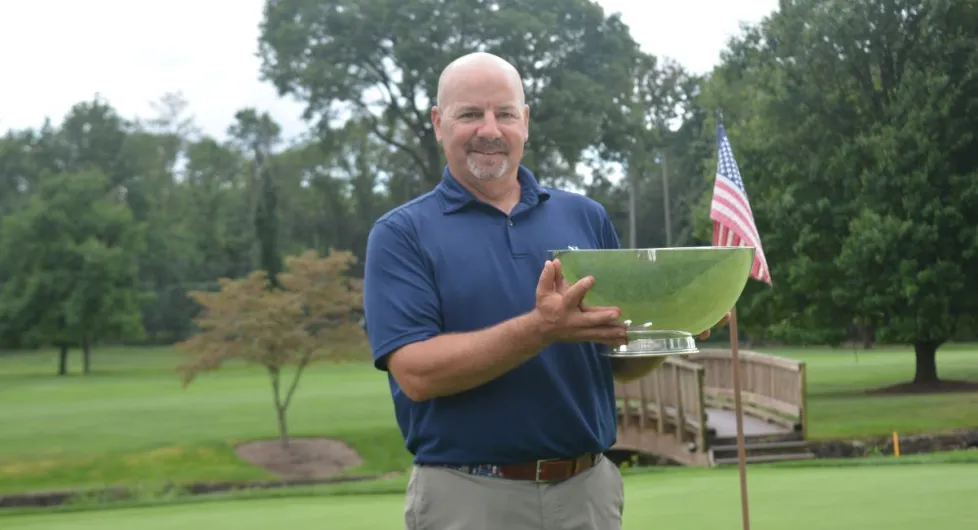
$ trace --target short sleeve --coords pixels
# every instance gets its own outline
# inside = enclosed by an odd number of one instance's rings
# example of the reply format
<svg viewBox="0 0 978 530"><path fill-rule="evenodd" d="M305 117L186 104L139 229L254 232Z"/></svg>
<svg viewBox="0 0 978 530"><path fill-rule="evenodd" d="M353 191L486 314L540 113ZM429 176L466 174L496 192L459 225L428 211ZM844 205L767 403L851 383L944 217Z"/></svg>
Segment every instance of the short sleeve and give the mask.
<svg viewBox="0 0 978 530"><path fill-rule="evenodd" d="M411 229L399 224L398 219L389 217L379 220L369 232L366 250L363 294L366 332L371 346L375 368L386 371L386 359L389 354L408 344L429 339L441 333L442 327L441 309L432 272L426 261L420 246Z"/></svg>
<svg viewBox="0 0 978 530"><path fill-rule="evenodd" d="M601 205L600 209L601 217L601 243L603 249L617 249L621 248L619 238L611 219L605 208Z"/></svg>

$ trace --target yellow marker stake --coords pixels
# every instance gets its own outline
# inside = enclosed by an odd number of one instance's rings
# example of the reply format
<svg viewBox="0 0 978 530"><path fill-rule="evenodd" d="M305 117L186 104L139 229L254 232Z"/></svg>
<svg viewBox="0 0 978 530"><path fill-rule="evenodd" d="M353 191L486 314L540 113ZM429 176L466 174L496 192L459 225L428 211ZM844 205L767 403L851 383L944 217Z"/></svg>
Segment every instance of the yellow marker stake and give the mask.
<svg viewBox="0 0 978 530"><path fill-rule="evenodd" d="M899 438L898 434L895 430L892 435L893 440L894 454L897 457L901 456L900 455L900 451Z"/></svg>

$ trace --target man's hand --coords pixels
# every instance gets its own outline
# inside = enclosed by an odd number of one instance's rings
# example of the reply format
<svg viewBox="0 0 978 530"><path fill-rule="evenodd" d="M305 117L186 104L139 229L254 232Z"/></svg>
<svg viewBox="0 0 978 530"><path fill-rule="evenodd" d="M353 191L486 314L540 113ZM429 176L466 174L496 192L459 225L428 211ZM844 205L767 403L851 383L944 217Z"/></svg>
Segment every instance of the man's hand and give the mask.
<svg viewBox="0 0 978 530"><path fill-rule="evenodd" d="M729 311L724 316L714 327L720 327L724 325L729 321L731 314ZM699 340L705 340L711 336L711 332L709 329L695 337Z"/></svg>
<svg viewBox="0 0 978 530"><path fill-rule="evenodd" d="M546 261L537 286L535 314L539 319L545 339L548 343L557 342L594 342L616 347L627 343L625 324L619 322L620 311L617 307L589 308L586 312L582 306L582 300L595 281L593 277L588 276L569 286L564 281L559 260Z"/></svg>

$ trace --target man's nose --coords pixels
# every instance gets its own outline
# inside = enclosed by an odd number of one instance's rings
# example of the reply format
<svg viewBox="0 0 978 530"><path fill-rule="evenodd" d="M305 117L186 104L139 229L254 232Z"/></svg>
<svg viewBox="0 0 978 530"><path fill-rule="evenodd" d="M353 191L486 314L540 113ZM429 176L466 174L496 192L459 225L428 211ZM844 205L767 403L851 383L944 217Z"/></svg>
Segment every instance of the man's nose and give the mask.
<svg viewBox="0 0 978 530"><path fill-rule="evenodd" d="M497 138L501 136L501 133L498 127L498 123L493 112L486 112L483 117L482 124L479 131L479 135L483 137L493 138Z"/></svg>

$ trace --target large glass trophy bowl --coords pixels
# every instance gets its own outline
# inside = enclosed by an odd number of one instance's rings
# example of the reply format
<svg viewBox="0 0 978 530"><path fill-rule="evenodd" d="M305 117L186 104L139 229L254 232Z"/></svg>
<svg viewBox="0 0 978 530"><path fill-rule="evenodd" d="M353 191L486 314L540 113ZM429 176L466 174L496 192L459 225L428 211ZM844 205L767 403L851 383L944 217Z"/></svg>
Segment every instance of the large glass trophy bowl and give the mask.
<svg viewBox="0 0 978 530"><path fill-rule="evenodd" d="M751 247L711 247L692 247L635 249L572 249L551 251L552 256L560 261L565 281L568 285L590 275L596 280L584 299L583 304L593 306L614 306L621 309L622 319L628 326L628 344L608 352L611 357L662 357L698 353L694 337L715 326L735 304L745 288L753 262L755 249Z"/></svg>

